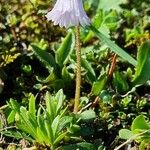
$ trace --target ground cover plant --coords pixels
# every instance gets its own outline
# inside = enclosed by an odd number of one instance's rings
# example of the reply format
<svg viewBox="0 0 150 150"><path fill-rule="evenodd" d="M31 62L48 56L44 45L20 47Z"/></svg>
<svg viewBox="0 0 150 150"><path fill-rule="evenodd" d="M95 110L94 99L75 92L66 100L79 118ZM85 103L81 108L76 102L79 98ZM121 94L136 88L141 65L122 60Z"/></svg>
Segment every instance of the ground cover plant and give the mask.
<svg viewBox="0 0 150 150"><path fill-rule="evenodd" d="M75 150L110 150L129 149L141 150L150 149L150 115L149 111L150 103L150 68L150 4L149 0L82 0L59 0L55 1L43 0L1 0L0 7L0 149L6 149L15 150L24 149L36 150L34 149L66 150L70 149Z"/></svg>

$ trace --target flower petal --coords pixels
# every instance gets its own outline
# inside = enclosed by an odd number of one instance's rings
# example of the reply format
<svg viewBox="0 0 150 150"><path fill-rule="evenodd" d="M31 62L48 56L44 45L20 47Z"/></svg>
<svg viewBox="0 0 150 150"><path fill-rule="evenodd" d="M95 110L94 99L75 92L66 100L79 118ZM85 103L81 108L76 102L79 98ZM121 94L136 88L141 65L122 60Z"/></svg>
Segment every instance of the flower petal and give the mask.
<svg viewBox="0 0 150 150"><path fill-rule="evenodd" d="M67 28L71 26L76 26L80 24L83 26L90 25L90 20L86 14L84 10L82 0L57 0L55 5L53 9L45 15L49 22L50 20L54 22L54 25L59 25L61 27L65 27Z"/></svg>

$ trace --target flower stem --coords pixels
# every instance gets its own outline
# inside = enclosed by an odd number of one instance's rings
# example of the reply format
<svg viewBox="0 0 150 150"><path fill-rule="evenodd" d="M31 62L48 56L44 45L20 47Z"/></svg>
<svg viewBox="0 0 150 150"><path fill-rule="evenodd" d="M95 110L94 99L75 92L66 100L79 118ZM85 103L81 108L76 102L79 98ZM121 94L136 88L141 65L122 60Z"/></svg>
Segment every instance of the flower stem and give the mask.
<svg viewBox="0 0 150 150"><path fill-rule="evenodd" d="M78 25L76 28L76 60L77 58L76 62L77 60L76 71L76 83L75 98L74 109L74 113L77 113L79 109L80 97L80 93L81 79L81 54L80 39L80 28Z"/></svg>

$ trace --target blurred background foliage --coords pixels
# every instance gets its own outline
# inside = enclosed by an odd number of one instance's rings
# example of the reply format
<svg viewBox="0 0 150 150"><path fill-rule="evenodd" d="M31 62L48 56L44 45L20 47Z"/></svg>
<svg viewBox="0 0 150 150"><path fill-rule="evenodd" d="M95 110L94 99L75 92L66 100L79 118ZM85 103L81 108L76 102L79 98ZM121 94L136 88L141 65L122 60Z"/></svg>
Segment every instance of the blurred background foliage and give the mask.
<svg viewBox="0 0 150 150"><path fill-rule="evenodd" d="M57 27L57 33L53 26L49 23L45 19L44 15L47 10L51 8L50 1L33 1L19 0L8 1L2 0L0 6L0 33L1 31L0 38L0 65L1 71L0 75L1 79L5 84L4 91L5 94L1 97L3 100L8 97L11 97L12 94L20 96L20 92L26 90L31 90L35 82L34 77L35 79L35 72L40 73L42 68L39 67L40 63L34 56L31 50L30 45L31 43L35 43L39 46L44 50L48 50L47 49L53 53L53 46L54 46L53 42L59 41L60 37L64 35L64 31ZM20 76L25 76L23 77Z"/></svg>
<svg viewBox="0 0 150 150"><path fill-rule="evenodd" d="M149 43L144 43L150 40L150 0L84 0L85 9L92 22L93 26L107 37L114 41L134 58L139 62L137 68L114 54L107 45L98 39L93 32L86 29L81 28L82 54L82 90L81 105L83 107L90 102L94 103L91 108L95 110L97 116L94 121L89 124L87 122L81 123L81 136L86 140L90 142L94 139L94 143L104 143L110 150L110 146L113 149L117 140L118 130L123 127L128 127L137 114L142 113L149 116L150 97L149 92L149 81L150 77L148 69L149 65L148 59L150 55L149 50L150 48ZM0 5L0 107L7 102L10 98L16 99L24 104L28 104L29 93L37 94L40 102L44 92L48 90L52 93L56 93L62 87L69 103L69 108L72 107L72 98L74 98L75 80L75 55L74 46L75 40L74 33L74 29L65 30L48 22L45 17L46 12L52 8L55 1L45 0L1 0ZM114 58L115 60L115 68L112 73L109 73ZM144 63L144 69L139 69ZM88 136L94 137L91 141ZM139 83L143 86L136 87ZM141 62L144 57L145 62ZM97 140L99 137L100 141Z"/></svg>
<svg viewBox="0 0 150 150"><path fill-rule="evenodd" d="M51 53L55 58L55 52L58 48L61 41L60 37L64 37L66 35L66 31L58 27L54 27L51 23L47 22L44 16L47 11L51 9L52 5L56 2L45 0L15 0L7 1L2 0L0 6L0 33L1 31L0 40L0 61L1 71L0 75L2 84L2 89L4 84L4 90L1 97L4 100L8 98L12 95L20 97L21 91L30 91L31 89L34 91L33 85L38 84L36 79L36 75L45 76L49 74L46 69L42 68L44 66L40 62L35 56L31 50L30 44L33 43L35 44L43 50ZM125 49L135 57L136 57L136 51L137 47L141 45L145 40L149 39L149 21L150 23L149 14L149 1L143 1L141 0L137 2L128 0L123 1L123 0L116 1L114 0L110 3L111 2L100 0L94 1L92 0L88 1L84 1L86 11L92 19L93 25L97 28L108 37L110 37L116 41L118 45ZM82 52L83 58L83 63L84 67L83 74L87 72L88 67L87 80L84 82L89 89L92 84L100 74L100 70L108 69L110 62L105 63L109 57L110 60L112 54L108 51L103 51L108 49L105 45L101 43L96 39L91 31L82 30L81 34L81 38L83 42L83 48ZM69 64L68 63L72 63L71 61L74 56L72 56L71 60L67 62L67 66L67 67L72 69L75 67ZM106 67L101 67L104 63ZM46 72L41 74L41 70ZM5 93L9 92L9 94Z"/></svg>

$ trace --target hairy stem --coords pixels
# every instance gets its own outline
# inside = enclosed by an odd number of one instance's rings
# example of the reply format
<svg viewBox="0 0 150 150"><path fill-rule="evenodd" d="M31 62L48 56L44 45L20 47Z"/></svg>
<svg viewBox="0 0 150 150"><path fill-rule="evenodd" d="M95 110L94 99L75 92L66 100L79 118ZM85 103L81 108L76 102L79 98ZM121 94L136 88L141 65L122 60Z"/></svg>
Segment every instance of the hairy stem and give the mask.
<svg viewBox="0 0 150 150"><path fill-rule="evenodd" d="M80 39L80 28L78 25L76 28L76 56L77 60L75 61L77 61L76 70L76 83L75 98L74 109L74 113L77 113L79 109L80 97L80 93L81 79L81 54Z"/></svg>

